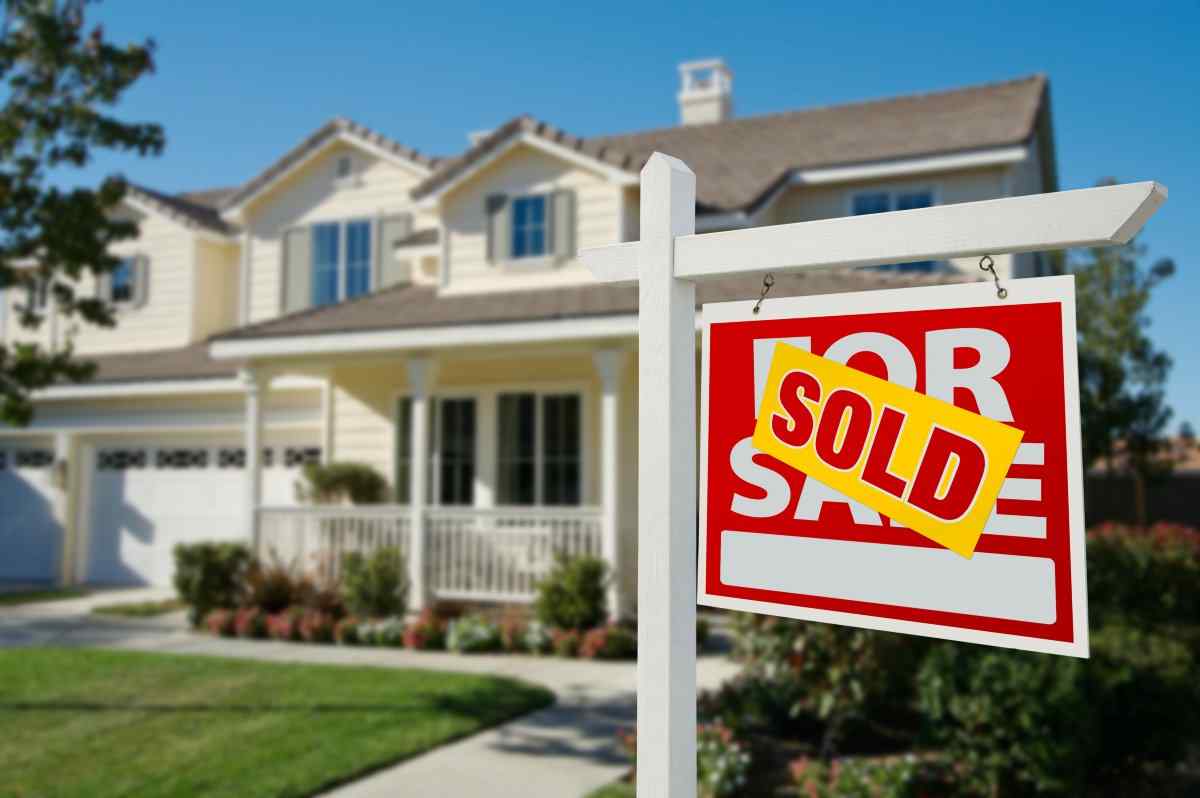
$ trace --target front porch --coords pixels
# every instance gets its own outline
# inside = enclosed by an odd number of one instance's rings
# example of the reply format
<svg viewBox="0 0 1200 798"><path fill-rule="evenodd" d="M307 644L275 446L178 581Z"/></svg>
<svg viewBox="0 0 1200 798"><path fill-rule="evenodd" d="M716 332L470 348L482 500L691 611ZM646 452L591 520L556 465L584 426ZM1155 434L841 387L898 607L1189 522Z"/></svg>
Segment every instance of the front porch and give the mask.
<svg viewBox="0 0 1200 798"><path fill-rule="evenodd" d="M403 553L409 572L409 608L420 609L436 602L525 603L535 598L537 585L559 557L596 556L608 561L612 577L609 600L614 616L631 613L636 592L636 417L636 359L619 345L593 347L555 343L484 348L339 359L319 364L298 361L246 369L246 424L248 533L258 555L336 578L344 554L394 546ZM329 461L367 463L389 479L392 502L380 506L280 505L261 501L261 463L249 453L256 452L269 377L292 372L325 377L323 458Z"/></svg>
<svg viewBox="0 0 1200 798"><path fill-rule="evenodd" d="M565 508L427 508L415 519L412 507L405 505L350 507L259 508L256 547L258 556L301 564L324 578L337 577L343 555L352 552L368 553L384 547L397 547L405 557L411 586L424 585L424 601L523 603L533 599L538 581L548 573L557 556L605 556L604 515L601 507L584 506Z"/></svg>

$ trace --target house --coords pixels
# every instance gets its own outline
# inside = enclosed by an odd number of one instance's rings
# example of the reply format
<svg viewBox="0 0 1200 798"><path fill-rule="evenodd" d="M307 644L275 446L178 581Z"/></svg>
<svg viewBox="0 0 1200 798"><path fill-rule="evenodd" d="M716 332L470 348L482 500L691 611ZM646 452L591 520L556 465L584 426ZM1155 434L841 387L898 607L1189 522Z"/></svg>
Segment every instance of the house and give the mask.
<svg viewBox="0 0 1200 798"><path fill-rule="evenodd" d="M697 228L708 231L921 207L1057 190L1048 83L1042 76L903 97L748 117L733 115L733 76L720 60L682 64L677 127L581 139L526 115L479 134L454 158L429 157L347 119L332 119L239 187L173 195L135 186L122 210L141 223L140 237L122 245L123 267L94 289L119 308L116 329L71 329L50 310L38 332L17 329L10 306L3 336L60 345L69 340L99 364L95 381L41 392L33 426L0 433L0 579L123 584L168 583L174 542L201 539L241 539L288 558L394 542L408 552L415 600L526 600L555 552L601 554L615 567L614 601L629 611L636 592L636 289L595 284L578 259L579 249L638 239L638 170L655 149L683 158L697 174ZM299 506L293 486L299 467L317 460L360 461L377 468L391 482L395 503L377 507ZM772 295L836 292L980 277L974 260L781 277ZM758 280L734 279L699 285L700 302L758 296ZM1050 264L1037 253L995 258L1003 279L1046 273ZM6 302L45 302L34 284Z"/></svg>

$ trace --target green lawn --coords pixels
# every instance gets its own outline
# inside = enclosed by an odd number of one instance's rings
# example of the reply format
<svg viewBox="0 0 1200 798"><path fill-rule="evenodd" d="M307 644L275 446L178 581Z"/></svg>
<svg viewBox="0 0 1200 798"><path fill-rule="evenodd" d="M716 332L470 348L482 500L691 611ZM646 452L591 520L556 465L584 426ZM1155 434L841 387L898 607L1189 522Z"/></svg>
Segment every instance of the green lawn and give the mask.
<svg viewBox="0 0 1200 798"><path fill-rule="evenodd" d="M281 664L237 660L89 650L13 649L0 651L0 793L4 797L129 796L304 796L552 702L550 692L508 679L417 670Z"/></svg>
<svg viewBox="0 0 1200 798"><path fill-rule="evenodd" d="M186 608L186 604L180 599L167 599L158 601L129 602L98 606L92 609L92 614L137 618L157 616L181 610Z"/></svg>
<svg viewBox="0 0 1200 798"><path fill-rule="evenodd" d="M618 782L601 788L589 794L586 798L635 798L636 790L634 785L624 782Z"/></svg>
<svg viewBox="0 0 1200 798"><path fill-rule="evenodd" d="M35 590L6 593L0 592L0 606L6 606L79 598L89 595L89 591L82 588L47 588Z"/></svg>

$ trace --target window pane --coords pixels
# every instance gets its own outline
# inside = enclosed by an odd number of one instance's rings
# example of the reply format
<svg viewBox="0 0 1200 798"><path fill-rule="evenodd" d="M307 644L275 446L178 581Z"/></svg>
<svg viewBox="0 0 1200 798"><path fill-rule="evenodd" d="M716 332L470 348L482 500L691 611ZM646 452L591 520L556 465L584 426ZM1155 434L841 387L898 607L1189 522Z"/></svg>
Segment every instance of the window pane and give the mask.
<svg viewBox="0 0 1200 798"><path fill-rule="evenodd" d="M906 210L910 209L931 207L933 203L932 193L927 190L923 191L918 191L902 193L897 196L896 205L896 210Z"/></svg>
<svg viewBox="0 0 1200 798"><path fill-rule="evenodd" d="M579 395L545 395L542 400L543 418L543 503L547 505L578 505L581 500L581 403Z"/></svg>
<svg viewBox="0 0 1200 798"><path fill-rule="evenodd" d="M872 192L854 195L852 203L852 215L858 215L870 214L890 211L889 196L886 192Z"/></svg>
<svg viewBox="0 0 1200 798"><path fill-rule="evenodd" d="M403 397L398 401L396 416L396 468L394 486L395 498L398 504L407 504L410 500L412 453L411 429L412 413L412 400L408 397Z"/></svg>
<svg viewBox="0 0 1200 798"><path fill-rule="evenodd" d="M534 394L501 394L498 398L498 474L497 499L499 504L533 504L536 500L535 467L536 424L535 413L536 407Z"/></svg>
<svg viewBox="0 0 1200 798"><path fill-rule="evenodd" d="M312 268L312 298L314 306L318 306L336 303L339 295L338 286L338 269L339 225L335 223L313 225Z"/></svg>
<svg viewBox="0 0 1200 798"><path fill-rule="evenodd" d="M512 228L512 257L517 258L531 256L545 255L547 250L545 221L546 213L546 196L531 196L518 198L513 201Z"/></svg>
<svg viewBox="0 0 1200 798"><path fill-rule="evenodd" d="M444 505L469 505L473 503L473 485L475 469L474 459L475 451L475 401L471 399L446 399L441 401L440 424L440 503Z"/></svg>
<svg viewBox="0 0 1200 798"><path fill-rule="evenodd" d="M114 303L127 302L133 300L134 274L134 258L124 258L120 263L110 274L111 298Z"/></svg>
<svg viewBox="0 0 1200 798"><path fill-rule="evenodd" d="M370 222L365 220L347 222L346 229L346 299L353 298L368 293L370 289L371 251L371 235Z"/></svg>

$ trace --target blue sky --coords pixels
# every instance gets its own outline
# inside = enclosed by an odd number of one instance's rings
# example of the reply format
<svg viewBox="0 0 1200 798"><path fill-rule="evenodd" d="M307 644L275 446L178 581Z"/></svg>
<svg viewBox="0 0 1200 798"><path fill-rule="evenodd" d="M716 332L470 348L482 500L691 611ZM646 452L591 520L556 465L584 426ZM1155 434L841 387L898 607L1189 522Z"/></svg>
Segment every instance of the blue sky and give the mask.
<svg viewBox="0 0 1200 798"><path fill-rule="evenodd" d="M1153 336L1175 359L1169 397L1178 417L1200 427L1200 272L1197 267L1200 165L1196 144L1200 110L1200 3L1080 4L1010 2L986 9L970 3L869 4L845 13L839 3L815 10L812 4L689 3L675 7L613 2L579 11L564 3L457 3L279 2L112 0L90 9L114 39L153 36L159 44L157 72L128 95L123 113L164 123L169 143L165 155L151 162L102 158L82 177L89 180L113 168L164 191L239 184L330 117L345 115L427 153L450 154L464 147L466 131L490 128L519 113L530 112L576 134L589 135L672 125L676 120L677 62L721 55L735 71L735 113L747 115L1000 80L1042 71L1050 77L1061 187L1083 188L1108 175L1123 181L1155 179L1169 186L1170 198L1142 234L1152 257L1174 256L1179 271L1152 303Z"/></svg>

